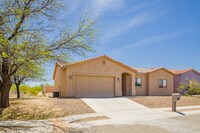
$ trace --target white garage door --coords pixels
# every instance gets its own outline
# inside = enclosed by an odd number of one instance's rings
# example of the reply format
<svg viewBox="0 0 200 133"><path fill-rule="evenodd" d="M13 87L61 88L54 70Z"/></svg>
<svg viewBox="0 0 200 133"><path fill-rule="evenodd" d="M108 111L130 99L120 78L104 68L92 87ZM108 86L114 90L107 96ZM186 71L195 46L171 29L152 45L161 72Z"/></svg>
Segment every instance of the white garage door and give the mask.
<svg viewBox="0 0 200 133"><path fill-rule="evenodd" d="M114 97L114 77L102 76L94 76L82 75L80 76L75 76L75 81L76 97L108 97Z"/></svg>

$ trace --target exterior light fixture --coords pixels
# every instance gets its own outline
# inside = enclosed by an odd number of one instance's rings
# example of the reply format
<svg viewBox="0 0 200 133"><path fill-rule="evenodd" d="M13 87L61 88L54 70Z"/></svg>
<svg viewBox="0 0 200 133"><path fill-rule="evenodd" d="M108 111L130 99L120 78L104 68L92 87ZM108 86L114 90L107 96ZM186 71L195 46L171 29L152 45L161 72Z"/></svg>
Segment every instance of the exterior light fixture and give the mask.
<svg viewBox="0 0 200 133"><path fill-rule="evenodd" d="M72 75L70 75L69 78L72 79Z"/></svg>

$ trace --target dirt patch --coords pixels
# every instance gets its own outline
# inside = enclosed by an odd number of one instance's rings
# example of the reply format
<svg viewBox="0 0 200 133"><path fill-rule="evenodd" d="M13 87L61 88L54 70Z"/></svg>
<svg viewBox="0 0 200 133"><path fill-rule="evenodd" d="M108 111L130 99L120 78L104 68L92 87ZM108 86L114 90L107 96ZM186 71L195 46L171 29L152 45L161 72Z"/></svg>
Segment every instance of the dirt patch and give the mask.
<svg viewBox="0 0 200 133"><path fill-rule="evenodd" d="M51 119L50 121L53 127L53 129L52 133L56 133L63 132L68 129L68 125L67 124L64 120L58 119Z"/></svg>
<svg viewBox="0 0 200 133"><path fill-rule="evenodd" d="M11 119L20 120L32 120L41 119L54 118L68 116L72 115L90 113L91 113L95 112L80 99L70 99L50 98L27 98L25 99L11 99L10 102L10 107L7 108L3 110L1 117L0 115L0 120L13 120Z"/></svg>
<svg viewBox="0 0 200 133"><path fill-rule="evenodd" d="M149 108L162 108L171 107L172 102L171 97L172 96L142 96L140 97L132 97L128 98L130 99L145 106ZM182 96L180 100L180 101L177 102L177 106L191 106L200 105L200 97L194 97L186 96Z"/></svg>
<svg viewBox="0 0 200 133"><path fill-rule="evenodd" d="M105 116L97 116L95 117L89 117L78 120L71 122L72 123L86 122L91 121L100 120L109 119L111 119Z"/></svg>

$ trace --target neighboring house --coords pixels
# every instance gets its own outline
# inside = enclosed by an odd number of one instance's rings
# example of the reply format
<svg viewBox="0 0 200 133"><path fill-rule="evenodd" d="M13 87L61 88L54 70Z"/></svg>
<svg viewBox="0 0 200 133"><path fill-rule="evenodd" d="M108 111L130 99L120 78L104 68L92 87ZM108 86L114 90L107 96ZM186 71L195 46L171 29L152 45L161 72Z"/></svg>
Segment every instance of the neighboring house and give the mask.
<svg viewBox="0 0 200 133"><path fill-rule="evenodd" d="M44 94L48 93L59 92L59 90L54 87L56 86L44 86L43 90Z"/></svg>
<svg viewBox="0 0 200 133"><path fill-rule="evenodd" d="M154 96L167 95L171 95L173 92L173 78L174 74L170 71L168 69L161 67L163 68L152 68L148 69L140 68L133 68L135 69L139 72L136 73L136 77L135 81L136 81L135 85L136 91L136 95L141 96Z"/></svg>
<svg viewBox="0 0 200 133"><path fill-rule="evenodd" d="M200 83L200 72L197 71L191 68L190 69L182 70L171 70L173 69L169 70L175 74L174 79L174 85L173 89L174 87L174 92L177 92L177 88L179 87L181 82L184 83L186 83L188 79L190 80L194 79L198 82Z"/></svg>
<svg viewBox="0 0 200 133"><path fill-rule="evenodd" d="M115 60L110 58L110 57L103 55L105 56L101 56L94 58L81 61L72 63L57 62L55 68L54 72L53 79L55 82L55 89L59 90L60 94L60 97L106 97L125 96L129 96L136 95L135 88L135 76L136 70Z"/></svg>

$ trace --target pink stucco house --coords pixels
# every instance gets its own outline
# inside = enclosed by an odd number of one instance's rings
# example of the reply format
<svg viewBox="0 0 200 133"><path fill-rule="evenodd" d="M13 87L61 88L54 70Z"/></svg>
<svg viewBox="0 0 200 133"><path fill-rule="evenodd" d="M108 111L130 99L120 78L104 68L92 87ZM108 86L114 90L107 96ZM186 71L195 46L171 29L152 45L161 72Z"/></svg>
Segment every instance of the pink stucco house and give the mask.
<svg viewBox="0 0 200 133"><path fill-rule="evenodd" d="M190 79L195 79L196 81L200 83L200 72L198 72L198 71L191 68L190 69L180 70L175 70L171 69L169 70L175 74L174 79L174 85L173 89L174 87L174 92L177 92L177 88L179 87L181 82L184 83L186 83L187 79L192 80Z"/></svg>

